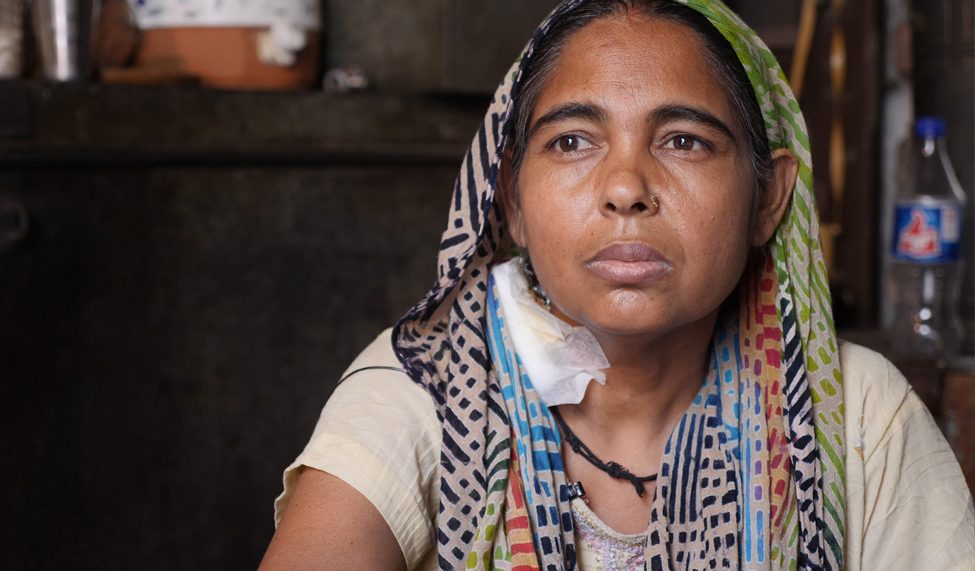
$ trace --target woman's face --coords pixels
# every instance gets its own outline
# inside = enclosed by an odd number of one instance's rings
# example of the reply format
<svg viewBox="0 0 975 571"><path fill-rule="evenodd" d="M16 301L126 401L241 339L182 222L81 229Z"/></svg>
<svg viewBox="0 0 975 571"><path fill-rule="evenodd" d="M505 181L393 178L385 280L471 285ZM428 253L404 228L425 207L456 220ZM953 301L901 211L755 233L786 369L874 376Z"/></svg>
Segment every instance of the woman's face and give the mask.
<svg viewBox="0 0 975 571"><path fill-rule="evenodd" d="M539 281L561 314L597 333L663 335L694 324L712 323L720 304L737 285L754 239L749 230L754 184L746 137L737 122L724 90L705 63L699 38L689 29L671 22L634 17L598 20L572 35L564 45L562 55L539 97L533 114L510 227L516 242L529 251Z"/></svg>

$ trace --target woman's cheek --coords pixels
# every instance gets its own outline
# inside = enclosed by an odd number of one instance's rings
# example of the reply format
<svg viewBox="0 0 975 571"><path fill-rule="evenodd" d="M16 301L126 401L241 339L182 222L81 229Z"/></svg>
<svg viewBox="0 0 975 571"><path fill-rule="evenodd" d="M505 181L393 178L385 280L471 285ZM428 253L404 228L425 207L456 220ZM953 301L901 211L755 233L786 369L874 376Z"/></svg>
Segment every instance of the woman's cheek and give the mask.
<svg viewBox="0 0 975 571"><path fill-rule="evenodd" d="M573 188L557 184L549 184L540 188L541 192L533 198L529 206L530 215L526 220L530 223L528 230L536 242L544 243L547 248L555 248L564 252L572 246L584 232L589 213L594 207L591 200L584 194Z"/></svg>

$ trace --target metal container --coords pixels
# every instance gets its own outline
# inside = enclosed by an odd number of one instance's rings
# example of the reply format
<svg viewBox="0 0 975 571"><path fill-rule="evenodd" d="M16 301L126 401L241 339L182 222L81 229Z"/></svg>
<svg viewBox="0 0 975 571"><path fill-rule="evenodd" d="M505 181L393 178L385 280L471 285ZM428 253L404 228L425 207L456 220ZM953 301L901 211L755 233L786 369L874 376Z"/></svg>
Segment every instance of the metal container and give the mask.
<svg viewBox="0 0 975 571"><path fill-rule="evenodd" d="M23 44L22 31L22 0L0 0L0 79L13 78L20 76L22 65L22 48Z"/></svg>
<svg viewBox="0 0 975 571"><path fill-rule="evenodd" d="M40 51L44 77L51 80L64 81L81 79L81 58L79 37L81 31L79 25L80 0L32 0L32 17L35 24L37 41Z"/></svg>

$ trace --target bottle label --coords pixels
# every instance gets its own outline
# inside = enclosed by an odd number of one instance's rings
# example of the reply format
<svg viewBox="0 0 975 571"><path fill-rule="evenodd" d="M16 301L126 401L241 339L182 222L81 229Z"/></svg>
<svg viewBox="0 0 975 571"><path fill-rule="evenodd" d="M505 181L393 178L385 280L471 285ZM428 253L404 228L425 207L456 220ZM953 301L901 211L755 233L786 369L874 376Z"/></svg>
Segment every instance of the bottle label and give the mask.
<svg viewBox="0 0 975 571"><path fill-rule="evenodd" d="M899 260L924 263L941 263L958 261L960 257L960 232L961 207L954 204L948 205L928 206L917 204L903 204L896 207L895 226L895 234L893 244L893 256Z"/></svg>

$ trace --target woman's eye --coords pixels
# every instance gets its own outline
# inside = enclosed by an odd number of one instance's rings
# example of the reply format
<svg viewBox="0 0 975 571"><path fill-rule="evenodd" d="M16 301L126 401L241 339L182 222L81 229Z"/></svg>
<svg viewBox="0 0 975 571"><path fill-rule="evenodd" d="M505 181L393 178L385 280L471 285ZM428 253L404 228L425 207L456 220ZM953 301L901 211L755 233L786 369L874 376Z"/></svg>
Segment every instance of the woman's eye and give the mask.
<svg viewBox="0 0 975 571"><path fill-rule="evenodd" d="M573 152L587 149L592 146L590 142L580 136L574 135L566 135L559 137L556 141L556 145L561 152Z"/></svg>
<svg viewBox="0 0 975 571"><path fill-rule="evenodd" d="M668 145L673 149L686 152L700 150L706 146L701 140L696 137L688 135L677 135L668 141Z"/></svg>

